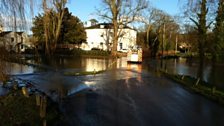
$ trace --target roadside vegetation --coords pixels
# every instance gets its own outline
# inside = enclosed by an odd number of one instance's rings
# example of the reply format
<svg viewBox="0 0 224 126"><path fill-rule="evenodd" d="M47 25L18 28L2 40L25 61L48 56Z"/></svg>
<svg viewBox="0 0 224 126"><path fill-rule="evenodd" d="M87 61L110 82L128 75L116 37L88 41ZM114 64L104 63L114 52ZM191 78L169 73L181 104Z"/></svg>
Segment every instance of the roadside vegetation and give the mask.
<svg viewBox="0 0 224 126"><path fill-rule="evenodd" d="M99 74L105 72L105 70L102 70L98 71L90 71L76 72L65 72L64 75L69 76L81 76L90 75L94 75Z"/></svg>
<svg viewBox="0 0 224 126"><path fill-rule="evenodd" d="M224 56L224 51L223 53L224 45L224 28L223 26L224 18L223 14L224 10L224 0L189 0L185 2L182 2L179 0L179 2L181 9L181 15L177 16L178 15L172 16L168 14L162 10L156 8L150 7L145 10L145 15L143 16L146 20L143 21L144 25L140 30L137 41L138 44L145 48L144 50L148 50L149 56L153 58L158 57L166 57L167 55L176 56L183 55L176 52L186 53L183 57L191 57L199 59L199 66L197 72L197 78L203 79L202 78L204 72L205 62L209 58L212 62L213 66L220 62L223 62ZM168 54L165 52L170 52L174 50L174 54Z"/></svg>
<svg viewBox="0 0 224 126"><path fill-rule="evenodd" d="M97 50L93 50L87 51L79 49L73 49L72 51L72 55L75 56L85 56L89 57L87 56L92 57L109 57L111 53L109 51Z"/></svg>
<svg viewBox="0 0 224 126"><path fill-rule="evenodd" d="M163 75L172 80L180 84L187 89L194 92L199 94L207 98L223 105L224 105L224 90L222 89L220 89L214 86L213 85L203 81L204 80L197 79L190 76L180 75L170 74L164 71L160 71Z"/></svg>
<svg viewBox="0 0 224 126"><path fill-rule="evenodd" d="M40 107L36 105L36 99L35 95L30 95L32 96L27 97L23 95L21 90L10 90L10 92L5 96L0 96L0 106L1 110L0 115L0 125L5 126L12 126L16 125L25 126L38 126L43 125L43 121L46 120L46 123L49 125L54 125L58 124L61 119L57 106L58 105L54 103L49 100L48 99L47 106L47 113L45 118L41 118L40 115Z"/></svg>

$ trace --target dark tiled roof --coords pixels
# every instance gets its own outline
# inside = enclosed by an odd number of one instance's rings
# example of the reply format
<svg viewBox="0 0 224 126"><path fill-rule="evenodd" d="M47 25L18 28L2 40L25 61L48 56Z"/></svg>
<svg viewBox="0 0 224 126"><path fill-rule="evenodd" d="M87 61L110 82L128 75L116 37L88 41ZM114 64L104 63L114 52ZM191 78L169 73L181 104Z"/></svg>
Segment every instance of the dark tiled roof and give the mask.
<svg viewBox="0 0 224 126"><path fill-rule="evenodd" d="M111 23L101 23L88 27L84 28L86 29L112 29L113 28L113 24ZM124 26L123 28L128 29L132 29L132 28L128 26ZM103 24L104 27L103 28L101 27Z"/></svg>
<svg viewBox="0 0 224 126"><path fill-rule="evenodd" d="M13 31L4 31L0 33L0 37L2 37L6 35L7 34L11 33Z"/></svg>
<svg viewBox="0 0 224 126"><path fill-rule="evenodd" d="M21 35L25 32L16 32L17 34Z"/></svg>

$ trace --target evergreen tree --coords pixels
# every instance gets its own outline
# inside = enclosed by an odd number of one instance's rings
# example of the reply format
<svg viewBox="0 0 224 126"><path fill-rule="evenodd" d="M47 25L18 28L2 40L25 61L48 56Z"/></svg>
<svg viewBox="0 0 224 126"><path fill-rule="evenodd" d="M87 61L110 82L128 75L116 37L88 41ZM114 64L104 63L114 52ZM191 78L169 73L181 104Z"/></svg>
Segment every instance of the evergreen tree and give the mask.
<svg viewBox="0 0 224 126"><path fill-rule="evenodd" d="M61 31L59 36L59 40L58 43L61 44L80 44L84 42L86 42L86 35L83 23L80 21L78 17L74 16L70 13L69 12L68 8L65 8L64 13L64 14L61 27ZM44 15L39 14L39 15L34 18L34 25L32 28L33 35L37 38L39 43L44 43L45 41L44 31L44 27L43 23ZM53 12L52 14L54 14Z"/></svg>
<svg viewBox="0 0 224 126"><path fill-rule="evenodd" d="M220 53L220 51L224 49L224 0L219 0L218 8L217 12L216 21L214 32L215 38L214 42L212 44L212 50L213 62L215 63L218 57L217 56L218 53Z"/></svg>
<svg viewBox="0 0 224 126"><path fill-rule="evenodd" d="M201 0L199 3L199 8L200 12L198 13L197 14L197 20L195 20L191 18L190 19L195 23L197 31L198 31L198 45L199 61L199 67L197 75L198 78L203 79L203 71L204 65L205 49L207 35L207 31L208 27L206 24L207 23L206 18L208 11L208 9L206 5L207 4L207 0Z"/></svg>

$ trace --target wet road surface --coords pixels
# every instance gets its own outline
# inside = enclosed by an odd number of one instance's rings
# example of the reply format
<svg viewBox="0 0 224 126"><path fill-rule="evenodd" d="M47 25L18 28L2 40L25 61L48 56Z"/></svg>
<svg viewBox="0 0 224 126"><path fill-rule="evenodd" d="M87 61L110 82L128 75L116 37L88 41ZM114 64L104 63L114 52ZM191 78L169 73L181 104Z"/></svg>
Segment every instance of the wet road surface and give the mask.
<svg viewBox="0 0 224 126"><path fill-rule="evenodd" d="M164 77L156 75L152 73L144 71L124 69L118 69L114 70L109 70L104 73L93 76L65 77L59 74L51 73L36 75L22 76L20 78L29 79L35 82L47 86L43 83L48 83L50 77L53 78L51 83L70 83L70 88L67 92L67 96L64 97L60 104L60 106L65 116L65 125L74 126L224 126L224 106L219 105L197 94L188 91L174 82L169 80ZM54 81L56 77L58 80Z"/></svg>
<svg viewBox="0 0 224 126"><path fill-rule="evenodd" d="M3 95L7 94L8 90L2 87L2 84L0 84L0 96L5 96Z"/></svg>

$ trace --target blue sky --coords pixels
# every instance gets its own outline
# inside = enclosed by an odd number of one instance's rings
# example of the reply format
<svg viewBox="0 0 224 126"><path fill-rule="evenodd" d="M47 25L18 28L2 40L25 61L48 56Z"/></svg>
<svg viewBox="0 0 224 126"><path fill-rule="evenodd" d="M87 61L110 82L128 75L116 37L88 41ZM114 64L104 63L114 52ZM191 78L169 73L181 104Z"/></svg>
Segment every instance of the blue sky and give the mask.
<svg viewBox="0 0 224 126"><path fill-rule="evenodd" d="M93 15L96 11L95 7L96 8L100 8L102 4L101 5L101 0L70 0L70 1L67 5L70 11L73 15L78 16L81 20L82 21L87 21L92 18L96 18L97 19L96 15ZM173 15L178 14L179 9L178 4L178 0L150 0L151 4L155 7L162 10L166 11L169 14Z"/></svg>

